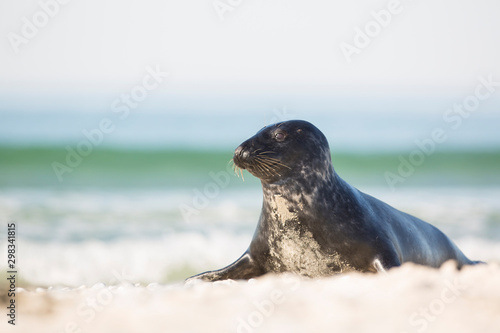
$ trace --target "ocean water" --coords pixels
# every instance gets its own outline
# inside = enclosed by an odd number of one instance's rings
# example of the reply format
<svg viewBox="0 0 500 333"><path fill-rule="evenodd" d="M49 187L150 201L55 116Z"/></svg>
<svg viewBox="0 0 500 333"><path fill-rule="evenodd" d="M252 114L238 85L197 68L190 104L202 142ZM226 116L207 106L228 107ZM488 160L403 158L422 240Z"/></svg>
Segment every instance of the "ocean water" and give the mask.
<svg viewBox="0 0 500 333"><path fill-rule="evenodd" d="M200 272L225 266L245 251L251 240L260 212L262 197L259 180L244 171L244 180L235 176L229 162L236 146L267 124L292 118L306 119L319 126L329 140L335 169L350 184L400 209L433 223L454 239L469 257L482 260L500 261L500 137L497 130L498 116L493 105L486 106L455 130L440 117L444 109L421 114L422 105L413 107L419 112L399 112L413 108L409 103L386 101L378 112L360 112L366 105L355 104L357 109L346 112L309 112L310 105L278 106L236 114L188 113L134 112L123 121L110 111L34 112L1 109L0 127L0 256L5 259L7 224L14 221L17 226L19 285L29 288L39 287L92 285L99 283L114 285L124 280L133 283L174 283ZM430 153L419 153L417 142L428 140L433 128L444 128L449 140L432 148ZM115 129L110 133L96 133L96 127L104 117L112 120ZM422 157L414 167L406 165L415 151ZM386 174L398 175L403 172L403 180L390 184ZM339 98L336 106L339 111L351 104ZM6 260L0 260L0 271L6 270ZM89 145L89 136L96 142Z"/></svg>
<svg viewBox="0 0 500 333"><path fill-rule="evenodd" d="M20 285L29 288L36 287L93 285L97 283L116 284L121 281L144 284L153 283L167 284L181 281L192 274L225 266L240 256L250 243L260 212L262 197L259 181L244 171L244 180L236 176L228 163L232 155L232 150L154 150L96 149L69 172L63 174L61 181L51 165L55 161L64 164L67 153L65 147L41 147L37 148L5 147L0 149L1 162L0 169L0 241L5 245L7 224L13 220L17 226L18 262ZM399 209L431 222L449 235L471 259L500 262L500 153L491 152L440 152L428 157L403 183L390 187L384 176L385 171L398 172L400 153L365 154L332 154L336 171L351 184ZM0 261L0 270L6 269L4 261Z"/></svg>

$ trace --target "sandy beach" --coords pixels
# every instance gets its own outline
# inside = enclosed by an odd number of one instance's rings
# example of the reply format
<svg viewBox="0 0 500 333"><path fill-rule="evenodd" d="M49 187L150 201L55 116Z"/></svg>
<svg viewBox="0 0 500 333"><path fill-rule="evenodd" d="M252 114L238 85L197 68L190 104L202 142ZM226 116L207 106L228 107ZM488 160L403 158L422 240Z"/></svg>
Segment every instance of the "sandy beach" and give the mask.
<svg viewBox="0 0 500 333"><path fill-rule="evenodd" d="M78 288L18 289L16 293L18 308L16 326L8 325L4 319L2 323L2 332L107 332L310 332L497 332L500 325L500 266L496 264L468 267L459 272L447 263L439 270L408 264L384 274L346 274L318 280L303 279L292 275L266 276L248 281L226 281L214 283L199 282L188 285L180 284L165 285L153 284L146 285L130 284L82 286Z"/></svg>

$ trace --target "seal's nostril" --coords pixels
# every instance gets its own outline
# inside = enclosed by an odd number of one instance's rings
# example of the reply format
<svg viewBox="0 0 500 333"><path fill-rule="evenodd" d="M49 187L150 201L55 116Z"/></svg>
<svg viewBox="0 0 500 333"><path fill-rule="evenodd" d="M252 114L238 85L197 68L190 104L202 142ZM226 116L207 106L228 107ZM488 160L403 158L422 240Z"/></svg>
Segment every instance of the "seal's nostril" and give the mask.
<svg viewBox="0 0 500 333"><path fill-rule="evenodd" d="M247 159L249 155L248 151L243 148L245 147L242 146L240 146L235 150L233 159L236 164L241 166L241 162L242 164L246 158Z"/></svg>
<svg viewBox="0 0 500 333"><path fill-rule="evenodd" d="M243 160L249 158L250 154L250 152L242 146L240 146L235 150L234 155L236 159Z"/></svg>
<svg viewBox="0 0 500 333"><path fill-rule="evenodd" d="M241 154L243 150L243 148L244 147L241 146L237 147L237 148L234 153L235 156L239 157Z"/></svg>

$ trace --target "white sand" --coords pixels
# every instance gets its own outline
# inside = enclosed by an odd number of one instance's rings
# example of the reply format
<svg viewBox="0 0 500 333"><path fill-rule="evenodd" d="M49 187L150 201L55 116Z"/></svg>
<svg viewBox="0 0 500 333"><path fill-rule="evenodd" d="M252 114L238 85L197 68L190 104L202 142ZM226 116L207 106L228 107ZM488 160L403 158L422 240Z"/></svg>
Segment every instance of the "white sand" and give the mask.
<svg viewBox="0 0 500 333"><path fill-rule="evenodd" d="M0 332L48 332L52 333L69 332L235 332L239 333L258 332L480 332L500 332L500 266L496 264L469 267L457 273L449 264L438 270L407 264L386 274L347 274L319 280L307 280L292 276L267 276L245 282L226 281L215 283L196 283L189 285L134 285L106 286L99 284L91 287L27 290L18 290L16 297L18 305L17 324L14 328L8 324L4 313Z"/></svg>

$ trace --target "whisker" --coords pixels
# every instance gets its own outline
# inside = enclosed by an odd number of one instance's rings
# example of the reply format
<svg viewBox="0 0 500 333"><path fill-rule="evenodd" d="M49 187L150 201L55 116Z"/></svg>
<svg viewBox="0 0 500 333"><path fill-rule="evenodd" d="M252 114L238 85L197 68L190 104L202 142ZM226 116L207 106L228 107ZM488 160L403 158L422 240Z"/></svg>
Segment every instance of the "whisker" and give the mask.
<svg viewBox="0 0 500 333"><path fill-rule="evenodd" d="M277 167L277 165L263 159L259 159L259 162L265 165L269 168L273 170L275 170Z"/></svg>
<svg viewBox="0 0 500 333"><path fill-rule="evenodd" d="M267 162L263 161L260 161L258 162L265 166L269 169L274 169L274 166L273 166Z"/></svg>
<svg viewBox="0 0 500 333"><path fill-rule="evenodd" d="M263 160L264 160L269 163L273 165L277 165L285 167L289 169L291 169L290 167L280 161L280 160L264 156L260 158Z"/></svg>
<svg viewBox="0 0 500 333"><path fill-rule="evenodd" d="M292 168L282 163L274 161L270 161L271 164L274 165L281 166L289 169L290 171L291 169Z"/></svg>
<svg viewBox="0 0 500 333"><path fill-rule="evenodd" d="M255 160L262 164L263 164L271 168L273 167L273 165L269 163L269 162L262 158L256 157Z"/></svg>
<svg viewBox="0 0 500 333"><path fill-rule="evenodd" d="M235 175L239 178L240 178L240 171L242 175L242 169L235 165L234 168ZM243 174L242 177L243 179Z"/></svg>
<svg viewBox="0 0 500 333"><path fill-rule="evenodd" d="M257 169L261 171L263 173L267 175L271 175L268 173L270 172L266 170L262 165L258 164L255 165Z"/></svg>
<svg viewBox="0 0 500 333"><path fill-rule="evenodd" d="M269 176L270 176L274 175L272 174L273 170L272 170L267 166L264 164L260 162L262 161L256 161L258 162L257 167L264 173Z"/></svg>
<svg viewBox="0 0 500 333"><path fill-rule="evenodd" d="M270 173L271 177L274 173L274 175L278 175L281 176L281 175L276 169L278 168L274 165L272 165L265 161L261 159L258 159L258 163L259 163L265 167Z"/></svg>
<svg viewBox="0 0 500 333"><path fill-rule="evenodd" d="M290 167L283 163L279 161L269 160L267 162L272 164L273 165L277 165L285 167L289 169L291 169Z"/></svg>
<svg viewBox="0 0 500 333"><path fill-rule="evenodd" d="M235 163L234 160L235 159L230 159L230 162L229 160L228 164L230 163L232 164L232 168L235 174L239 177L237 173L237 168L238 168Z"/></svg>
<svg viewBox="0 0 500 333"><path fill-rule="evenodd" d="M281 162L281 160L279 160L279 159L267 156L262 156L262 158L269 160L277 161Z"/></svg>

